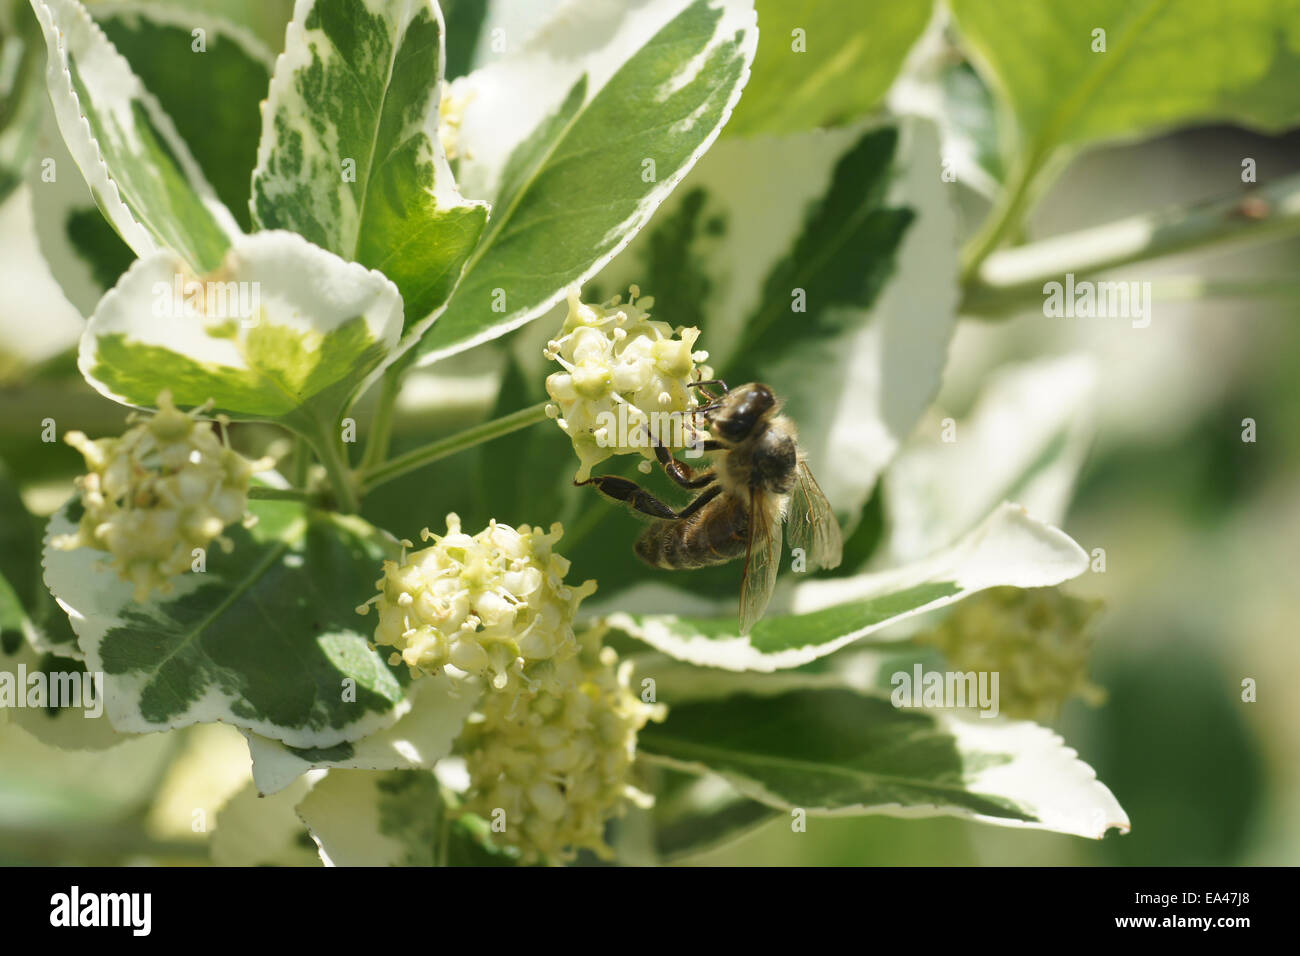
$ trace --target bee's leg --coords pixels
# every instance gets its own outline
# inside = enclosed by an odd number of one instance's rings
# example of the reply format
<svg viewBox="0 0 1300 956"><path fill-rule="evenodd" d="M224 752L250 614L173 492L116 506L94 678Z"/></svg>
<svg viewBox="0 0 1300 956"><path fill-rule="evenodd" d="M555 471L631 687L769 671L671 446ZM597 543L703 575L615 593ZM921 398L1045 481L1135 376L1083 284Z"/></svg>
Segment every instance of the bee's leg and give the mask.
<svg viewBox="0 0 1300 956"><path fill-rule="evenodd" d="M724 395L730 390L726 382L720 379L712 379L688 383L688 387L698 388L709 398L711 402L717 402L718 398L707 387L715 385L720 386Z"/></svg>
<svg viewBox="0 0 1300 956"><path fill-rule="evenodd" d="M679 512L674 510L629 479L616 476L594 476L586 481L574 483L578 485L594 484L600 492L615 500L629 504L634 510L652 517L664 519L679 519L691 515L720 492L720 487L709 488Z"/></svg>
<svg viewBox="0 0 1300 956"><path fill-rule="evenodd" d="M675 459L663 446L656 443L653 447L657 458L668 476L683 488L693 489L706 487L717 479L712 471L697 473L690 466Z"/></svg>

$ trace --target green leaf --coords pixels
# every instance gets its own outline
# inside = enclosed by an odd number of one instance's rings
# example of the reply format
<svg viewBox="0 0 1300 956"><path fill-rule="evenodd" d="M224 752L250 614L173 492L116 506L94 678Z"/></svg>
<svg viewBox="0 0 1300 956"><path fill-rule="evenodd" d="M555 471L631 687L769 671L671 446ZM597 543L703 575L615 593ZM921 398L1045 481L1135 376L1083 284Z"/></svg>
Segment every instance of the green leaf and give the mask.
<svg viewBox="0 0 1300 956"><path fill-rule="evenodd" d="M198 281L175 255L163 251L137 261L114 290L104 297L89 322L79 350L79 366L86 379L105 396L127 405L152 406L163 389L170 389L178 406L197 406L212 400L216 411L234 419L279 421L309 436L330 430L354 395L380 372L397 342L401 326L401 302L396 288L382 275L336 257L290 232L266 232L239 239L222 270Z"/></svg>
<svg viewBox="0 0 1300 956"><path fill-rule="evenodd" d="M1000 825L1028 827L1097 838L1113 827L1127 832L1130 821L1112 794L1054 733L1031 723L958 717L953 711L899 709L886 698L844 689L800 689L771 694L738 694L719 700L674 705L665 723L646 727L638 737L642 757L660 760L679 770L718 773L747 797L788 812L796 807L812 815L879 813L903 817L952 815Z"/></svg>
<svg viewBox="0 0 1300 956"><path fill-rule="evenodd" d="M890 92L889 105L893 112L903 115L923 116L937 124L942 136L942 172L960 188L969 188L992 202L996 200L1006 178L1006 165L1010 160L1009 149L1012 144L1003 141L1008 131L1001 129L997 102L992 91L969 62L948 56L930 56L922 59Z"/></svg>
<svg viewBox="0 0 1300 956"><path fill-rule="evenodd" d="M467 74L473 69L474 53L482 34L489 6L488 0L439 0L439 5L444 18L447 33L445 76L448 81Z"/></svg>
<svg viewBox="0 0 1300 956"><path fill-rule="evenodd" d="M220 199L245 232L252 226L249 214L250 180L256 159L260 130L259 105L266 96L274 54L255 36L234 21L154 2L94 9L100 27L145 86L157 98ZM195 51L195 30L203 30L203 50Z"/></svg>
<svg viewBox="0 0 1300 956"><path fill-rule="evenodd" d="M219 17L248 31L266 48L278 52L284 43L285 29L292 13L294 0L91 0L86 4L98 20L112 15L119 9L147 7L151 11L161 8L172 8L197 17Z"/></svg>
<svg viewBox="0 0 1300 956"><path fill-rule="evenodd" d="M32 158L32 148L39 123L42 97L38 95L42 84L40 72L42 39L34 19L26 14L25 10L15 3L0 11L0 204L21 184Z"/></svg>
<svg viewBox="0 0 1300 956"><path fill-rule="evenodd" d="M443 31L440 11L430 0L300 0L287 33L286 52L277 65L263 113L263 127L253 185L253 216L261 228L294 230L324 249L384 273L398 286L404 300L407 331L422 332L427 318L446 302L487 220L487 205L464 200L456 188L435 125L441 97Z"/></svg>
<svg viewBox="0 0 1300 956"><path fill-rule="evenodd" d="M843 124L858 118L880 102L901 68L909 50L924 31L933 11L930 0L876 0L870 3L845 3L840 0L758 0L759 43L752 76L726 134L749 136L762 133L785 133Z"/></svg>
<svg viewBox="0 0 1300 956"><path fill-rule="evenodd" d="M291 748L278 741L245 731L253 764L253 776L258 792L265 795L277 792L308 771L318 768L381 770L431 769L437 761L448 755L466 720L476 706L481 688L440 675L415 681L408 690L409 712L389 728L374 733L355 743L346 742L327 748Z"/></svg>
<svg viewBox="0 0 1300 956"><path fill-rule="evenodd" d="M1042 157L1058 146L1142 135L1193 122L1224 120L1271 131L1280 131L1300 122L1300 86L1296 81L1300 50L1300 7L1292 0L1238 0L1229 9L1215 3L1177 3L1166 0L1092 0L1087 4L1043 3L1033 0L954 0L951 4L963 38L1016 117L1027 156ZM1095 52L1097 30L1105 30L1105 52Z"/></svg>
<svg viewBox="0 0 1300 956"><path fill-rule="evenodd" d="M34 154L40 161L29 164L27 178L39 250L59 287L82 319L93 312L98 302L130 266L136 256L99 209L84 178L76 170L76 164L58 127L54 112L47 101L42 106L42 123L37 135Z"/></svg>
<svg viewBox="0 0 1300 956"><path fill-rule="evenodd" d="M383 773L338 769L327 772L297 808L320 848L321 857L328 866L512 865L514 861L510 855L490 848L471 820L452 820L438 779L431 773L420 771L398 771Z"/></svg>
<svg viewBox="0 0 1300 956"><path fill-rule="evenodd" d="M842 578L804 581L773 598L772 608L747 636L739 636L735 613L722 617L692 617L673 614L636 614L620 611L607 615L609 623L672 657L696 664L732 670L770 671L798 667L923 612L947 606L975 592L994 586L1038 587L1058 584L1087 570L1088 556L1066 535L1029 517L1021 507L1006 503L990 514L982 524L954 545L919 562L900 568ZM656 599L662 608L662 595L646 595L646 603Z"/></svg>
<svg viewBox="0 0 1300 956"><path fill-rule="evenodd" d="M745 83L756 40L751 0L673 0L632 10L617 4L595 10L582 20L564 15L541 32L524 52L476 72L467 80L471 96L460 132L461 176L466 193L492 200L494 214L445 313L422 341L423 363L432 362L515 329L556 305L571 284L586 282L628 242L718 135Z"/></svg>
<svg viewBox="0 0 1300 956"><path fill-rule="evenodd" d="M77 0L31 0L45 34L47 49L47 84L60 130L101 211L137 255L148 255L160 249L174 250L195 270L209 271L217 267L239 229L234 219L218 200L170 120Z"/></svg>
<svg viewBox="0 0 1300 956"><path fill-rule="evenodd" d="M392 725L409 710L406 668L389 668L383 655L369 647L374 622L356 613L356 606L367 597L383 558L393 556L390 544L365 522L305 511L298 503L254 500L249 508L259 521L252 529L227 528L233 547L230 554L213 547L206 556L206 571L174 578L174 591L141 604L131 600L133 590L104 565L104 553L92 549L56 550L48 543L53 536L73 532L78 504L67 506L50 520L45 551L46 584L68 612L90 670L105 673L106 713L119 731L148 732L219 720L300 748L325 748L356 740Z"/></svg>
<svg viewBox="0 0 1300 956"><path fill-rule="evenodd" d="M58 606L42 584L40 568L41 528L35 517L28 512L14 483L0 463L0 650L15 654L24 653L20 648L29 647L33 651L78 660L82 657L65 614ZM39 662L27 660L30 667Z"/></svg>
<svg viewBox="0 0 1300 956"><path fill-rule="evenodd" d="M296 807L311 788L307 780L300 780L277 793L267 795L252 784L246 785L228 801L217 816L210 842L211 861L218 866L280 866L316 867L322 864L316 846L296 812Z"/></svg>
<svg viewBox="0 0 1300 956"><path fill-rule="evenodd" d="M969 417L955 423L957 442L944 441L938 414L929 426L918 430L884 477L888 536L886 549L895 564L918 560L950 544L971 529L1001 501L1014 500L1040 521L1059 525L1064 519L1078 474L1092 444L1097 368L1088 356L1078 355L1001 368L991 376Z"/></svg>
<svg viewBox="0 0 1300 956"><path fill-rule="evenodd" d="M689 774L659 766L660 784L656 786L653 813L656 852L661 860L670 863L711 850L745 836L779 816L779 811L768 805L742 796L722 778L711 774L703 775Z"/></svg>

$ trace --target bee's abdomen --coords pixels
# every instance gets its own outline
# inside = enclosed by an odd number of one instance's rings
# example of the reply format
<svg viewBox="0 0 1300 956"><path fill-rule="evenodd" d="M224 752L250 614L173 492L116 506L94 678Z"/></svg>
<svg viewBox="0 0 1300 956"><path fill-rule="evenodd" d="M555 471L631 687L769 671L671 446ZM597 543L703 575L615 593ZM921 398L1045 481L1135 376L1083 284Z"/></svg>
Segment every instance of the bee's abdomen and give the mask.
<svg viewBox="0 0 1300 956"><path fill-rule="evenodd" d="M690 569L729 562L743 555L746 549L748 533L748 515L744 505L733 499L719 499L688 519L658 521L650 525L637 540L635 547L638 557L650 565L665 569Z"/></svg>

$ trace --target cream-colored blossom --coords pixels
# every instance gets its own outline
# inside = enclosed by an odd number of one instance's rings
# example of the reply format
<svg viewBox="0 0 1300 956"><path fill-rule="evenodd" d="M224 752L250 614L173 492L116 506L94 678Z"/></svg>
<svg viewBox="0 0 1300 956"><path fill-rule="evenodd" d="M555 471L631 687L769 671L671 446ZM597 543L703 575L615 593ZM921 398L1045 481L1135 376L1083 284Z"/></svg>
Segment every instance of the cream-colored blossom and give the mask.
<svg viewBox="0 0 1300 956"><path fill-rule="evenodd" d="M90 471L76 480L83 512L77 533L56 538L52 546L66 550L89 547L108 552L115 572L135 587L134 599L144 602L153 590L171 591L171 578L191 569L194 548L206 548L214 541L228 550L231 543L221 534L228 525L246 520L247 493L252 473L270 467L271 461L252 462L223 444L211 423L177 410L168 391L158 397L159 411L151 416L131 415L132 426L121 437L92 440L79 431L69 432L64 439L82 454Z"/></svg>
<svg viewBox="0 0 1300 956"><path fill-rule="evenodd" d="M499 691L514 674L530 685L549 685L555 676L545 664L572 656L578 651L572 625L579 603L596 589L594 580L575 587L563 583L570 563L552 549L564 532L557 522L547 534L523 524L517 529L492 520L484 531L472 536L462 531L458 515L448 514L445 536L423 530L421 539L435 542L429 547L405 555L401 561L386 561L376 586L380 593L357 610L366 614L373 603L379 614L373 642L397 648L389 662L403 662L414 672L432 673L450 667L453 674L484 676Z"/></svg>
<svg viewBox="0 0 1300 956"><path fill-rule="evenodd" d="M1094 705L1102 701L1105 693L1088 681L1087 672L1092 642L1088 623L1101 606L1100 602L1071 597L1054 588L1025 589L1004 587L990 589L961 602L939 628L917 639L938 647L956 671L998 672L1000 711L1012 718L1053 719L1066 700L1075 695Z"/></svg>
<svg viewBox="0 0 1300 956"><path fill-rule="evenodd" d="M564 367L546 379L547 390L554 403L548 410L570 437L581 462L576 479L587 480L593 466L614 455L636 453L644 457L643 470L648 470L656 455L650 439L669 448L679 448L703 440L689 412L699 405L699 397L689 383L712 378L712 369L703 364L708 352L693 350L700 331L692 326L674 329L666 322L651 320L649 312L654 300L632 285L630 298L625 304L617 297L602 305L584 304L575 289L568 296L569 313L557 338L548 343L544 354Z"/></svg>
<svg viewBox="0 0 1300 956"><path fill-rule="evenodd" d="M643 703L628 687L630 663L619 666L616 651L602 645L605 628L596 626L579 637L580 653L556 662L554 687L535 691L521 678L513 675L503 693L489 694L460 739L471 781L464 809L493 820L502 819L505 828L494 837L521 850L525 859L558 861L572 858L578 849L589 849L605 859L613 854L603 838L606 821L624 811L628 802L644 799L629 781L638 732L649 719L663 720L664 706Z"/></svg>

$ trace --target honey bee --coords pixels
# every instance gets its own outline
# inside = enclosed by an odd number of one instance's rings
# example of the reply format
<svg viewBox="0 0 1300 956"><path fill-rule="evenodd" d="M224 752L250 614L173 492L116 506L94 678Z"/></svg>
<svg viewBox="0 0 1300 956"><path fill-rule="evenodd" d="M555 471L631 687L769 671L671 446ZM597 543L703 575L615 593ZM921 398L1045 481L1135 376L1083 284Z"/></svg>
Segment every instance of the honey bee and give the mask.
<svg viewBox="0 0 1300 956"><path fill-rule="evenodd" d="M657 459L673 482L698 493L687 506L677 511L630 480L619 476L595 476L579 484L593 484L604 494L654 519L636 540L635 553L649 565L666 569L692 569L729 562L745 555L739 610L739 633L745 635L763 615L775 585L782 551L782 521L788 521L791 546L803 549L809 567L835 568L842 559L842 535L834 514L799 450L794 423L780 412L780 404L768 385L753 382L730 390L721 379L693 383L709 401L692 412L705 418L711 438L703 443L703 451L715 454L712 467L699 472L673 457L665 447L652 440ZM712 385L721 389L721 396L709 390Z"/></svg>

